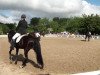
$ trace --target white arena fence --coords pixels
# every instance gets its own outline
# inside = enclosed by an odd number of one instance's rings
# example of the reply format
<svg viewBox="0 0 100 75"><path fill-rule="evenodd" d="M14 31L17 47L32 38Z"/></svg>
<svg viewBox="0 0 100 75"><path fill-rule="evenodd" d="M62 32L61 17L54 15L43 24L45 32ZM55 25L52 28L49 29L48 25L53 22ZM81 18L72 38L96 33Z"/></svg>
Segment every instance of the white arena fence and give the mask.
<svg viewBox="0 0 100 75"><path fill-rule="evenodd" d="M85 35L81 35L69 34L47 34L43 37L60 37L73 38L79 38L84 39L85 37ZM92 39L100 39L100 35L92 35Z"/></svg>
<svg viewBox="0 0 100 75"><path fill-rule="evenodd" d="M0 37L7 37L7 35L0 35Z"/></svg>
<svg viewBox="0 0 100 75"><path fill-rule="evenodd" d="M81 35L69 34L47 34L43 37L59 37L72 38L79 38L84 39L85 37L85 35ZM92 39L100 39L100 35L92 35ZM7 35L0 35L0 37L7 37Z"/></svg>

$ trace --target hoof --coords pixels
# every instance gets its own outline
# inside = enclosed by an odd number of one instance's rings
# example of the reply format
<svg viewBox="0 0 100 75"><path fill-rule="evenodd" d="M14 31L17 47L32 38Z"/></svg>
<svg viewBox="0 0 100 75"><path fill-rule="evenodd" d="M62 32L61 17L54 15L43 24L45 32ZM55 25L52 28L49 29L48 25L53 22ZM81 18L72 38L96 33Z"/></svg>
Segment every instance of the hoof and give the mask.
<svg viewBox="0 0 100 75"><path fill-rule="evenodd" d="M45 67L42 65L38 64L38 66L41 70L42 69Z"/></svg>
<svg viewBox="0 0 100 75"><path fill-rule="evenodd" d="M11 64L14 62L10 61L10 65Z"/></svg>
<svg viewBox="0 0 100 75"><path fill-rule="evenodd" d="M19 68L24 68L24 66L19 66Z"/></svg>
<svg viewBox="0 0 100 75"><path fill-rule="evenodd" d="M40 65L40 69L43 69L45 67L41 66Z"/></svg>
<svg viewBox="0 0 100 75"><path fill-rule="evenodd" d="M17 65L17 62L15 62L15 65Z"/></svg>

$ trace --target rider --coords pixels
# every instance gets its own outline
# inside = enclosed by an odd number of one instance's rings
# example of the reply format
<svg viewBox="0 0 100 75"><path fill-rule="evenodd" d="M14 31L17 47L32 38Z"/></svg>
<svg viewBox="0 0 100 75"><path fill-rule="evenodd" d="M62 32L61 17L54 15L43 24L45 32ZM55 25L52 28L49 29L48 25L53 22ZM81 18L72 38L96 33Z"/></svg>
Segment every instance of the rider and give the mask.
<svg viewBox="0 0 100 75"><path fill-rule="evenodd" d="M17 32L12 38L12 47L14 48L15 39L21 35L28 33L27 32L28 24L27 26L27 21L25 20L26 16L27 15L23 14L21 16L21 20L19 22L17 27L16 28L16 32Z"/></svg>

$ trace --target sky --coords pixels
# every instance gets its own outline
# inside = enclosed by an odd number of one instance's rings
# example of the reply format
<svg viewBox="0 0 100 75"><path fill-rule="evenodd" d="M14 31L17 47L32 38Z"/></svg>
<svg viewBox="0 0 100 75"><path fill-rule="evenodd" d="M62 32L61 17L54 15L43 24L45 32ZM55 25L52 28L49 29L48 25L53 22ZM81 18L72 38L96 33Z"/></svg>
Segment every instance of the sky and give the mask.
<svg viewBox="0 0 100 75"><path fill-rule="evenodd" d="M22 14L26 14L27 18L25 19L29 22L31 18L36 17L42 17L40 18L45 17L49 18L58 17L63 17L61 18L65 17L64 18L76 16L82 16L82 14L90 15L93 14L95 15L96 14L100 15L100 0L0 0L0 22L7 23L18 23L19 19L20 21L20 17Z"/></svg>
<svg viewBox="0 0 100 75"><path fill-rule="evenodd" d="M88 0L86 1L94 5L99 6L100 6L100 1L98 0Z"/></svg>

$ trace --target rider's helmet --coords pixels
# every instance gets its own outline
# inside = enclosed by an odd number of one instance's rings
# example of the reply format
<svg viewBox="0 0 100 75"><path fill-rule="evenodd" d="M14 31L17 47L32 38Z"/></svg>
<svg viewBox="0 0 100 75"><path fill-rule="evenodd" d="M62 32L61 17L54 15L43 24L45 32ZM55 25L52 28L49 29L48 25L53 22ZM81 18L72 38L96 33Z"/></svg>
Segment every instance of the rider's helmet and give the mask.
<svg viewBox="0 0 100 75"><path fill-rule="evenodd" d="M22 13L21 18L25 18L24 19L27 17L25 16L27 15L23 14Z"/></svg>

